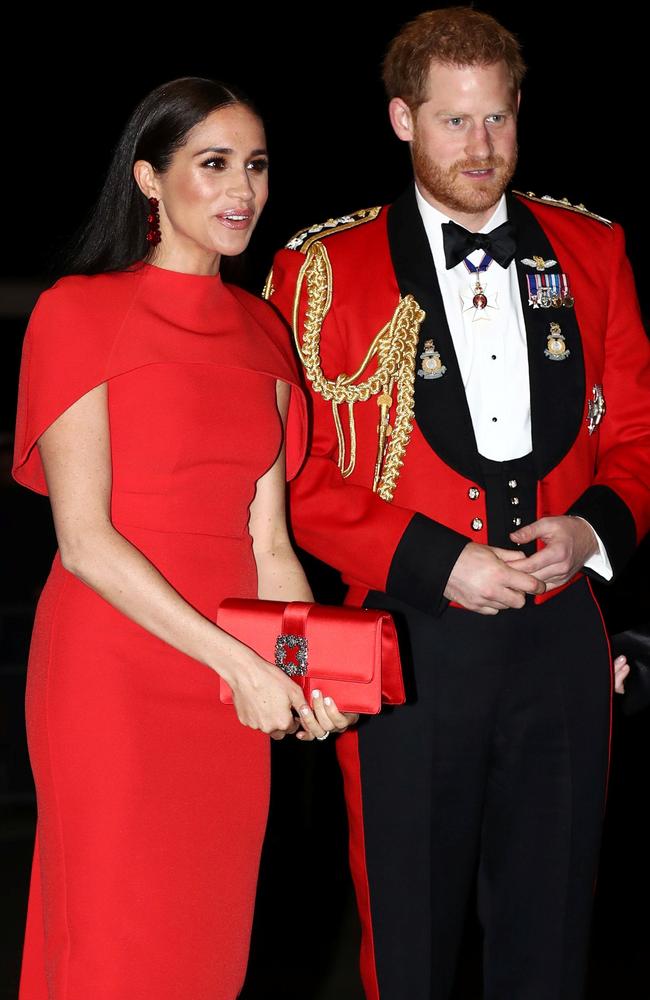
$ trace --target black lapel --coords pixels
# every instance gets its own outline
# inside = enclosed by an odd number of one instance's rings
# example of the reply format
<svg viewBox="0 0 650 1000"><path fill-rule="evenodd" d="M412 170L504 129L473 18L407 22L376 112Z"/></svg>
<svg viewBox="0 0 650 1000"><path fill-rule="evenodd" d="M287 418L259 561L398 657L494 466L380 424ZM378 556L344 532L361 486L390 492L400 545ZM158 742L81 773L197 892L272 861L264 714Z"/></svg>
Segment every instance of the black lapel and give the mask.
<svg viewBox="0 0 650 1000"><path fill-rule="evenodd" d="M585 373L581 338L574 308L534 308L528 304L528 289L526 275L537 273L534 267L524 265L521 259L537 256L558 262L558 257L536 217L517 197L507 194L508 216L515 224L517 231L517 247L516 264L526 328L528 352L533 450L538 479L542 478L563 459L572 446L579 432L584 409L585 393ZM545 354L551 322L558 323L570 354L565 360L550 360ZM547 269L545 273L561 273L562 268L559 262Z"/></svg>
<svg viewBox="0 0 650 1000"><path fill-rule="evenodd" d="M472 481L482 483L482 477L474 432L463 383L449 328L429 243L415 197L413 184L389 208L387 220L388 238L392 261L401 295L412 294L426 314L420 332L417 361L418 370L425 340L432 340L447 370L441 378L429 380L415 375L415 419L422 433L432 448L447 464Z"/></svg>

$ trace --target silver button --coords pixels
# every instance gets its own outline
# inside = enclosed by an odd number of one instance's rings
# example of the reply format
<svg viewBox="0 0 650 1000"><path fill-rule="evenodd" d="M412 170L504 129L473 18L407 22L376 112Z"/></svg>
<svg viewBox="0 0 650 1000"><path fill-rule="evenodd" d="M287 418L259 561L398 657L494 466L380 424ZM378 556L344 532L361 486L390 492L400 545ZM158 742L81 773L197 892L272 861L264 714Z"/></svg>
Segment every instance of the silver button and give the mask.
<svg viewBox="0 0 650 1000"><path fill-rule="evenodd" d="M477 487L473 486L468 489L468 497L472 500L477 500L480 496L480 491Z"/></svg>
<svg viewBox="0 0 650 1000"><path fill-rule="evenodd" d="M518 497L514 496L512 497L511 498L511 504L517 506L515 505L519 505L520 501Z"/></svg>
<svg viewBox="0 0 650 1000"><path fill-rule="evenodd" d="M480 531L483 527L483 521L477 517L472 520L471 524L472 530L476 531Z"/></svg>
<svg viewBox="0 0 650 1000"><path fill-rule="evenodd" d="M517 487L518 484L516 479L512 479L508 481L508 486L513 489Z"/></svg>
<svg viewBox="0 0 650 1000"><path fill-rule="evenodd" d="M522 521L521 517L516 517L512 518L512 523L517 527L521 525Z"/></svg>

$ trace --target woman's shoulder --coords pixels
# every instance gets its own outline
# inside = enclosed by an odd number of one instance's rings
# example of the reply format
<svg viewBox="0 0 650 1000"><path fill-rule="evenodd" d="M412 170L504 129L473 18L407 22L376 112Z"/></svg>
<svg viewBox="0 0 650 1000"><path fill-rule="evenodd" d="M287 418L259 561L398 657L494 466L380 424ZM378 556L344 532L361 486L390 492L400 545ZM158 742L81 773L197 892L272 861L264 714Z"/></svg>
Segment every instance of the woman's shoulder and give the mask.
<svg viewBox="0 0 650 1000"><path fill-rule="evenodd" d="M79 308L86 314L94 308L100 309L108 304L118 308L121 302L130 297L137 282L137 272L119 271L121 272L107 272L89 275L81 274L71 274L60 277L52 285L41 292L36 301L35 309L39 310L74 311Z"/></svg>
<svg viewBox="0 0 650 1000"><path fill-rule="evenodd" d="M29 318L25 340L35 346L40 343L50 353L54 350L65 349L83 351L95 344L95 349L108 344L113 338L127 312L135 294L136 276L134 272L113 272L93 275L73 274L61 277L39 295Z"/></svg>
<svg viewBox="0 0 650 1000"><path fill-rule="evenodd" d="M270 304L262 298L247 291L239 286L227 283L225 286L242 307L273 335L288 338L288 330L284 321Z"/></svg>

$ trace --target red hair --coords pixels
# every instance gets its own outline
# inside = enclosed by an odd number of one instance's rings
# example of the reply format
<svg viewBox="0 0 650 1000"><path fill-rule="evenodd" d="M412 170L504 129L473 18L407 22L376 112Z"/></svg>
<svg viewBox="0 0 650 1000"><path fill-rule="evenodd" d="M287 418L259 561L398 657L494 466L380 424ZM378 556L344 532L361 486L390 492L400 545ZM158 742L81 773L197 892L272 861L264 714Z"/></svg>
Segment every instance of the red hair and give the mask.
<svg viewBox="0 0 650 1000"><path fill-rule="evenodd" d="M429 70L432 60L448 65L459 66L489 65L502 61L506 63L510 76L514 94L518 92L526 70L518 40L491 16L468 7L452 7L423 12L404 26L390 44L383 63L383 80L389 99L400 97L414 110L427 99L427 87Z"/></svg>

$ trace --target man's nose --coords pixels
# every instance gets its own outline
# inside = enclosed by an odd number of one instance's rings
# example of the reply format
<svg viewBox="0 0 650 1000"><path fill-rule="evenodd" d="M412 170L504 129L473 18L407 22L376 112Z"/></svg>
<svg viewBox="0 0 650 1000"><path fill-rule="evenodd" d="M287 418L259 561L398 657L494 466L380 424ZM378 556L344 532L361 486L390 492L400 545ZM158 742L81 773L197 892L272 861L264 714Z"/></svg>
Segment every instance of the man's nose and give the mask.
<svg viewBox="0 0 650 1000"><path fill-rule="evenodd" d="M466 150L468 156L474 157L480 159L487 159L492 155L493 149L491 137L487 127L484 123L472 127L468 135Z"/></svg>

